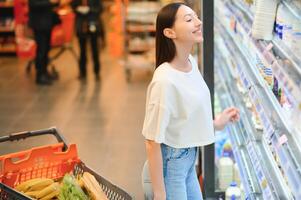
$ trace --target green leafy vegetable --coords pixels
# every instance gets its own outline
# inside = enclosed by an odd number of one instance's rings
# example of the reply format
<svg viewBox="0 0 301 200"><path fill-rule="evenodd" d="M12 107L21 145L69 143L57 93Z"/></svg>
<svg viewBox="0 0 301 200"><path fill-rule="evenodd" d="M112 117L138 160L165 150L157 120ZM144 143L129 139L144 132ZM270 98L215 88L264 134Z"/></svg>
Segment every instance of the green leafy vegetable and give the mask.
<svg viewBox="0 0 301 200"><path fill-rule="evenodd" d="M59 200L90 200L89 198L83 191L77 183L74 177L69 174L64 175L63 184L61 188L59 196Z"/></svg>

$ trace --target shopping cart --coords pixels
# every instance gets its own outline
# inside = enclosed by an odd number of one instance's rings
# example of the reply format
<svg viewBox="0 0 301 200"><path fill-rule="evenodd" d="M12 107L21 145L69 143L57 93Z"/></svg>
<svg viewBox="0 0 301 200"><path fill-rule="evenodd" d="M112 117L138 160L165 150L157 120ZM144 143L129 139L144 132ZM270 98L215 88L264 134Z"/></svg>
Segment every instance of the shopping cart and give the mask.
<svg viewBox="0 0 301 200"><path fill-rule="evenodd" d="M16 185L33 178L47 178L58 179L63 177L67 173L73 172L75 176L81 175L85 172L91 173L96 179L107 196L109 200L132 200L133 198L126 192L117 186L111 183L84 164L79 158L77 154L77 149L75 144L68 145L64 137L60 134L56 128L51 128L49 129L41 130L17 133L0 137L0 143L9 141L14 142L31 137L46 135L53 135L57 139L58 143L44 146L37 147L24 151L0 156L0 200L32 200L32 198L28 197L21 193L13 189Z"/></svg>
<svg viewBox="0 0 301 200"><path fill-rule="evenodd" d="M34 62L34 59L36 55L36 45L33 39L33 35L32 31L28 26L28 0L14 0L14 8L15 20L16 34L17 52L17 56L20 58L30 59L29 60L26 67L26 72L29 73ZM57 59L66 51L70 51L76 62L77 62L77 56L74 49L73 50L72 42L74 26L75 19L75 15L70 7L66 6L66 7L58 9L58 13L61 20L61 23L55 26L52 31L51 36L51 49L59 49L49 59L49 64L54 74L58 75L53 62Z"/></svg>

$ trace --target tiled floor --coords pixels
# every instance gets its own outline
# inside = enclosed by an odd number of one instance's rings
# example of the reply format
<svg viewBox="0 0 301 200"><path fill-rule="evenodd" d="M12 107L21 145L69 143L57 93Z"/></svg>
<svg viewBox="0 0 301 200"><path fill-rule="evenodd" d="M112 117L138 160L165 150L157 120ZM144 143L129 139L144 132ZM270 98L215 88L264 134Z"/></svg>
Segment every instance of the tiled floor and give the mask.
<svg viewBox="0 0 301 200"><path fill-rule="evenodd" d="M104 52L102 56L102 81L98 83L94 79L92 72L92 66L89 66L89 74L87 82L81 82L76 79L77 73L76 60L66 51L55 63L60 74L60 80L51 86L42 87L34 84L34 68L28 76L25 72L25 66L26 62L13 57L8 58L0 57L0 135L20 131L41 129L56 126L70 143L76 143L78 147L80 158L88 165L100 174L126 190L138 200L143 199L140 174L145 157L144 141L141 132L144 114L145 93L150 77L143 71L136 72L131 83L126 82L123 66L120 61ZM47 137L35 138L17 142L0 144L0 155L15 151L19 151L30 147L55 142Z"/></svg>

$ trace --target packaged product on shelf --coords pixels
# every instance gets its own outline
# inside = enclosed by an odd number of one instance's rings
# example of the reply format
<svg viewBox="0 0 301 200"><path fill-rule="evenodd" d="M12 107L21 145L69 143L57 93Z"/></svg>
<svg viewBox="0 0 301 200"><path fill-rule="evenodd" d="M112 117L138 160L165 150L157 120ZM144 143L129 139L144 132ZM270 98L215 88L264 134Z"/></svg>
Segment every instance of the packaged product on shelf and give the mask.
<svg viewBox="0 0 301 200"><path fill-rule="evenodd" d="M239 186L241 183L241 181L239 171L238 165L239 164L235 163L233 169L233 179Z"/></svg>
<svg viewBox="0 0 301 200"><path fill-rule="evenodd" d="M273 31L275 18L277 6L277 1L271 0L257 0L256 3L256 9L253 23L252 28L252 36L256 39L258 39L271 40Z"/></svg>
<svg viewBox="0 0 301 200"><path fill-rule="evenodd" d="M253 4L253 0L245 0L245 2L249 4Z"/></svg>
<svg viewBox="0 0 301 200"><path fill-rule="evenodd" d="M274 77L273 75L272 68L268 67L265 67L264 70L264 78L265 80L271 88L273 87Z"/></svg>
<svg viewBox="0 0 301 200"><path fill-rule="evenodd" d="M283 38L283 29L284 21L283 17L284 13L283 15L284 9L285 9L283 4L280 4L277 9L276 19L275 26L275 32L277 37L281 39Z"/></svg>
<svg viewBox="0 0 301 200"><path fill-rule="evenodd" d="M241 195L241 199L244 200L246 199L246 196L244 187L242 183L240 185Z"/></svg>
<svg viewBox="0 0 301 200"><path fill-rule="evenodd" d="M275 76L274 79L273 84L274 82L272 89L273 94L274 94L280 104L281 93L281 89L279 87L278 81Z"/></svg>
<svg viewBox="0 0 301 200"><path fill-rule="evenodd" d="M284 5L280 4L278 7L277 12L276 22L275 26L275 30L277 37L283 41L288 47L290 47L292 43L292 34L294 17L293 16Z"/></svg>
<svg viewBox="0 0 301 200"><path fill-rule="evenodd" d="M231 159L234 159L234 156L232 148L231 142L229 138L228 137L223 146L223 154L227 154Z"/></svg>
<svg viewBox="0 0 301 200"><path fill-rule="evenodd" d="M263 129L262 123L261 123L259 115L254 106L253 104L251 111L252 111L252 121L254 125L257 130L262 131Z"/></svg>
<svg viewBox="0 0 301 200"><path fill-rule="evenodd" d="M228 187L226 191L226 196L225 194L226 198L224 199L229 200L241 200L241 191L239 187L238 187L236 182L232 182L229 187Z"/></svg>
<svg viewBox="0 0 301 200"><path fill-rule="evenodd" d="M291 47L292 42L292 38L293 24L294 19L293 15L289 12L285 12L284 15L283 33L283 42L289 47Z"/></svg>
<svg viewBox="0 0 301 200"><path fill-rule="evenodd" d="M10 31L8 30L13 30L14 26L14 19L10 17L6 17L8 18L0 18L0 30L6 30Z"/></svg>
<svg viewBox="0 0 301 200"><path fill-rule="evenodd" d="M128 21L132 21L146 23L155 23L156 15L160 8L160 4L156 2L130 2L127 8L127 19Z"/></svg>
<svg viewBox="0 0 301 200"><path fill-rule="evenodd" d="M225 152L221 158L219 159L218 164L218 173L219 187L221 190L225 190L230 184L233 180L233 161L229 156L229 154Z"/></svg>
<svg viewBox="0 0 301 200"><path fill-rule="evenodd" d="M293 110L294 109L292 105L292 104L287 97L287 96L284 90L280 90L280 103L282 108L289 118L293 117L292 116Z"/></svg>
<svg viewBox="0 0 301 200"><path fill-rule="evenodd" d="M257 67L259 71L262 76L264 75L264 69L265 67L258 55L256 53L256 60L255 58L256 66Z"/></svg>

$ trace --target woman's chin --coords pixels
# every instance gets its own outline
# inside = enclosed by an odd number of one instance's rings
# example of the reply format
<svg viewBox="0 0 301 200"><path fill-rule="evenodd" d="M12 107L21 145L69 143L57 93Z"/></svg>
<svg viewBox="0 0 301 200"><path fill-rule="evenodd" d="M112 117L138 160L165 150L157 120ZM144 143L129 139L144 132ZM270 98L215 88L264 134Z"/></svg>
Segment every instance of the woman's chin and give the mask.
<svg viewBox="0 0 301 200"><path fill-rule="evenodd" d="M201 36L195 39L196 44L197 43L202 43L204 40L202 36Z"/></svg>

